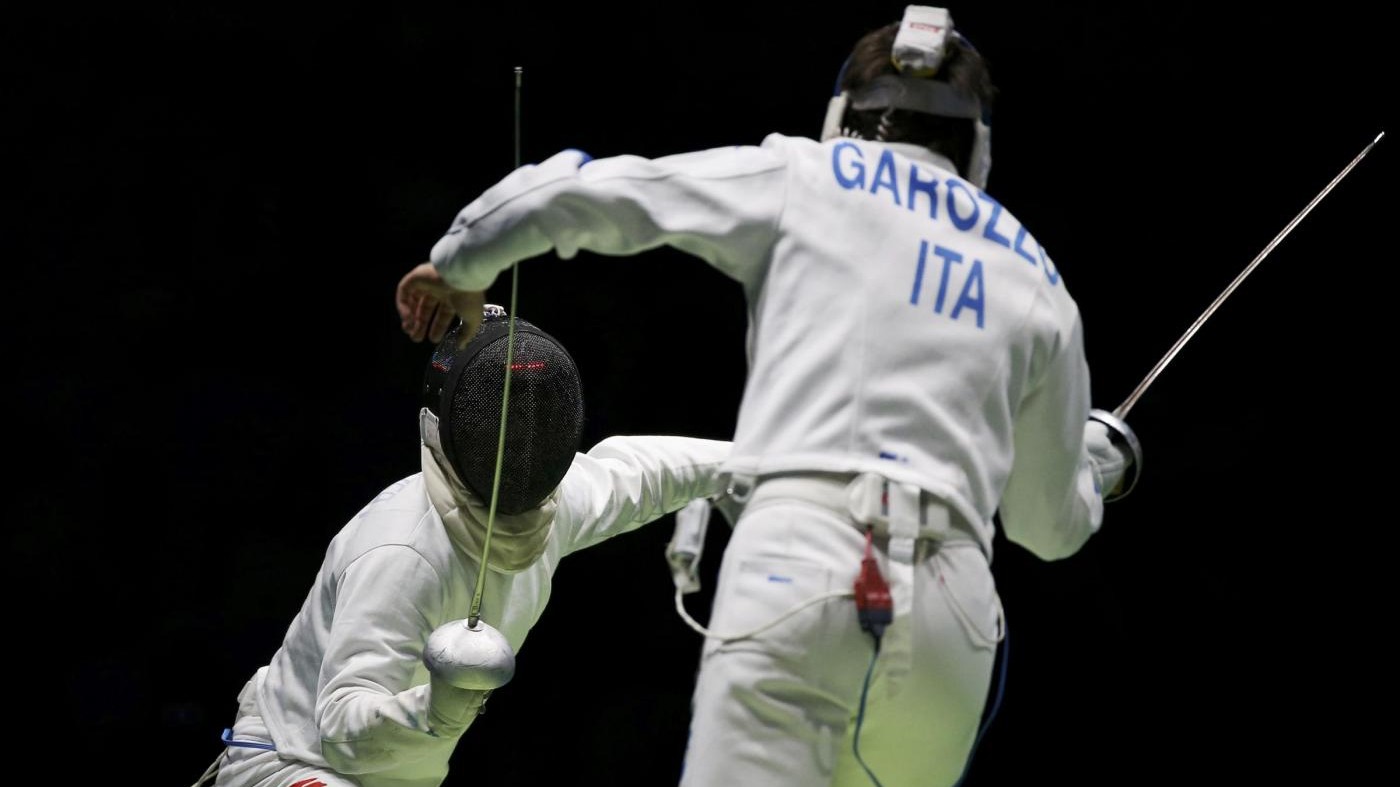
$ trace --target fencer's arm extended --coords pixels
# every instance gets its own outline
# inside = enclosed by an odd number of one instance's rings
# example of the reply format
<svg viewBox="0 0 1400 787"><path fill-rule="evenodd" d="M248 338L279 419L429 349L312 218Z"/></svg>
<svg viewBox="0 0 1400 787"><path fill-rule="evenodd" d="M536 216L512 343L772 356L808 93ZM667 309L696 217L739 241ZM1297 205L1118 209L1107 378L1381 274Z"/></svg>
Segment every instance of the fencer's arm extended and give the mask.
<svg viewBox="0 0 1400 787"><path fill-rule="evenodd" d="M731 442L679 436L612 436L577 457L561 490L565 497L554 522L565 554L595 544L681 509L692 500L715 496L724 490L719 464L730 455Z"/></svg>
<svg viewBox="0 0 1400 787"><path fill-rule="evenodd" d="M787 172L783 159L762 147L749 146L718 149L649 159L629 155L593 160L578 150L565 150L538 164L519 168L461 210L447 233L434 245L429 258L447 283L460 290L485 291L510 264L554 250L561 259L572 259L580 249L606 255L630 255L667 244L701 258L743 283L755 280L774 240L786 190Z"/></svg>
<svg viewBox="0 0 1400 787"><path fill-rule="evenodd" d="M419 758L427 749L441 747L441 739L457 737L471 721L484 698L482 693L454 688L436 680L415 685L427 636L441 620L445 605L443 581L422 556L406 545L390 545L374 548L350 564L338 580L335 615L321 668L316 713L323 756L331 767L344 774L372 773Z"/></svg>

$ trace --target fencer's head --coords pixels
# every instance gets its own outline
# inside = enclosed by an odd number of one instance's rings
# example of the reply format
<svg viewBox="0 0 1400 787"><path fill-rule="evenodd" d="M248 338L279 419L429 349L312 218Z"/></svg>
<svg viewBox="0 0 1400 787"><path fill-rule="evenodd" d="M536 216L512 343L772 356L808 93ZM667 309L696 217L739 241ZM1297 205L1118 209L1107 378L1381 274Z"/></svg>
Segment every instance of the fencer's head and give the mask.
<svg viewBox="0 0 1400 787"><path fill-rule="evenodd" d="M924 146L950 159L961 176L984 188L990 166L990 115L996 92L986 60L954 27L947 9L908 5L903 19L866 33L856 43L841 69L822 133L823 140L839 136L888 142L904 142Z"/></svg>
<svg viewBox="0 0 1400 787"><path fill-rule="evenodd" d="M464 485L484 503L489 503L495 481L503 399L505 403L505 443L501 452L497 512L517 515L537 506L560 484L580 446L584 414L581 381L573 359L559 342L530 322L517 318L512 321L499 306L487 305L482 324L470 341L459 349L457 340L463 324L459 320L432 352L424 378L423 406L437 421L437 448ZM510 387L505 388L507 363L510 370Z"/></svg>

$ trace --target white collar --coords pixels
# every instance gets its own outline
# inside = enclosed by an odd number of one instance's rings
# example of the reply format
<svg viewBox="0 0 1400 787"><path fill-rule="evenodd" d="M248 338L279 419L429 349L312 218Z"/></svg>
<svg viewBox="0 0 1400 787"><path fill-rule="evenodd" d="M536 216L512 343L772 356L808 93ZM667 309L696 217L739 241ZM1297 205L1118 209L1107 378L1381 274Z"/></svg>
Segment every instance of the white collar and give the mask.
<svg viewBox="0 0 1400 787"><path fill-rule="evenodd" d="M539 506L515 515L496 513L492 520L488 507L463 484L442 451L438 419L428 408L422 408L420 415L421 456L424 479L430 501L455 545L478 562L483 549L489 549L488 568L504 573L516 573L534 563L544 551L552 530L557 491L549 495ZM493 523L489 547L486 540L486 526L489 518Z"/></svg>

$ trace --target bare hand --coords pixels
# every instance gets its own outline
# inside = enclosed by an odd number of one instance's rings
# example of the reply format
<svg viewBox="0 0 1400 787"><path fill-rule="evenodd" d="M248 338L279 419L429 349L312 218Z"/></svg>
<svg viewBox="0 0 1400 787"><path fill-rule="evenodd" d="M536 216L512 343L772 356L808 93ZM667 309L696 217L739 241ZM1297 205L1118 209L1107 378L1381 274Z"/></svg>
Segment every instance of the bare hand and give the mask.
<svg viewBox="0 0 1400 787"><path fill-rule="evenodd" d="M463 327L459 334L458 347L464 346L474 336L482 321L486 293L457 290L448 285L430 262L423 262L411 269L398 283L396 291L396 305L404 332L415 342L421 342L425 337L435 343L440 342L451 327L455 316L462 319Z"/></svg>

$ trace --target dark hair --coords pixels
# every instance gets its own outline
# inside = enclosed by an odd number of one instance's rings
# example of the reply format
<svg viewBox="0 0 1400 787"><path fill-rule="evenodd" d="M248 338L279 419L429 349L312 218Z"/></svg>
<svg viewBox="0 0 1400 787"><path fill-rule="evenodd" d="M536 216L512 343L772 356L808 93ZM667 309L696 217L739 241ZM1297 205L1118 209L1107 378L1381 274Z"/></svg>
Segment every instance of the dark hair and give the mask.
<svg viewBox="0 0 1400 787"><path fill-rule="evenodd" d="M975 122L967 119L940 117L910 110L893 109L889 110L848 110L842 121L843 131L859 138L918 144L947 156L964 176L968 174L975 137ZM948 83L957 90L976 97L986 118L997 95L985 58L958 34L948 37L943 61L934 80ZM890 54L901 23L896 22L869 32L857 41L848 60L839 88L848 91L859 89L878 76L899 74Z"/></svg>

